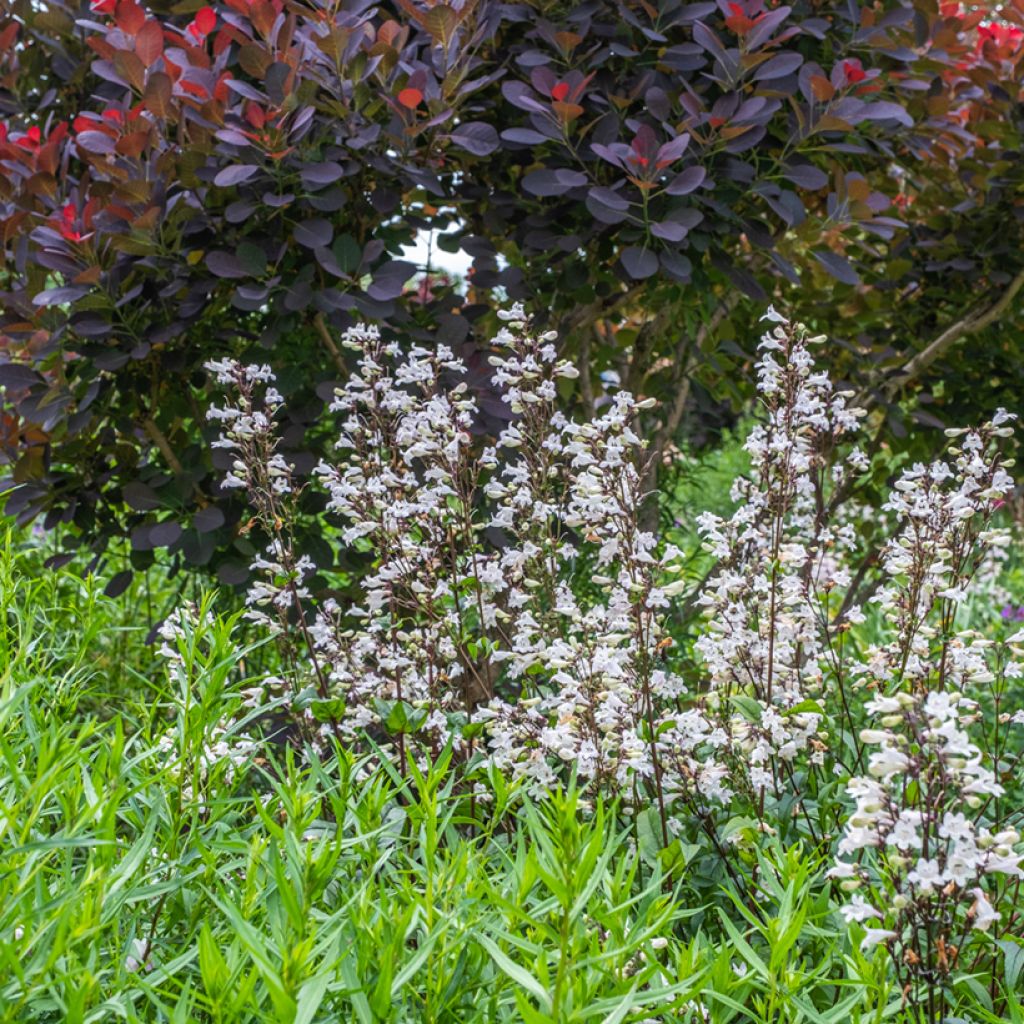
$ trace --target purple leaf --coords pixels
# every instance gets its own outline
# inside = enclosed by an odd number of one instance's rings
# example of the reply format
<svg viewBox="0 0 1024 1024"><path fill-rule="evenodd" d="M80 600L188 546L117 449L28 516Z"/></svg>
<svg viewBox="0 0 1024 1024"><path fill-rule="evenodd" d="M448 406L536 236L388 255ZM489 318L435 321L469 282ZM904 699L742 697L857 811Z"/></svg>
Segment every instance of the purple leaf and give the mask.
<svg viewBox="0 0 1024 1024"><path fill-rule="evenodd" d="M501 88L502 94L507 101L518 108L534 112L544 112L547 108L536 99L534 92L526 83L519 81L505 81Z"/></svg>
<svg viewBox="0 0 1024 1024"><path fill-rule="evenodd" d="M73 302L89 293L90 289L87 285L61 287L45 290L38 293L32 299L33 304L37 306L56 305Z"/></svg>
<svg viewBox="0 0 1024 1024"><path fill-rule="evenodd" d="M540 132L527 128L512 128L504 130L501 134L501 139L514 143L530 145L534 145L543 143L550 140Z"/></svg>
<svg viewBox="0 0 1024 1024"><path fill-rule="evenodd" d="M672 180L666 188L666 193L675 196L686 195L692 192L702 184L706 176L706 170L701 165L693 165L685 169Z"/></svg>
<svg viewBox="0 0 1024 1024"><path fill-rule="evenodd" d="M862 113L862 118L869 121L886 120L894 120L908 127L912 127L914 123L907 111L897 103L885 101L866 104L866 108Z"/></svg>
<svg viewBox="0 0 1024 1024"><path fill-rule="evenodd" d="M721 42L713 31L701 22L695 22L692 31L694 41L713 56L724 64L726 63L726 54Z"/></svg>
<svg viewBox="0 0 1024 1024"><path fill-rule="evenodd" d="M656 158L658 163L674 162L682 157L690 141L690 135L687 133L682 133L669 142L661 146L658 150Z"/></svg>
<svg viewBox="0 0 1024 1024"><path fill-rule="evenodd" d="M218 172L214 179L214 184L221 187L229 187L237 185L247 180L257 173L259 169L256 165L233 165L225 168Z"/></svg>
<svg viewBox="0 0 1024 1024"><path fill-rule="evenodd" d="M103 132L99 131L86 130L77 134L75 139L79 147L91 153L104 155L115 153L115 142L110 136Z"/></svg>
<svg viewBox="0 0 1024 1024"><path fill-rule="evenodd" d="M843 256L827 250L817 250L812 253L820 264L835 278L842 283L855 286L861 282L859 276L849 262Z"/></svg>
<svg viewBox="0 0 1024 1024"><path fill-rule="evenodd" d="M783 173L785 177L799 187L811 190L817 190L826 186L828 182L828 175L818 168L810 164L796 164L786 167Z"/></svg>
<svg viewBox="0 0 1024 1024"><path fill-rule="evenodd" d="M783 6L764 13L759 21L746 36L745 43L749 51L757 50L769 38L772 33L788 16L791 12L791 7Z"/></svg>
<svg viewBox="0 0 1024 1024"><path fill-rule="evenodd" d="M622 196L608 188L598 187L589 191L586 200L587 210L602 224L617 224L628 218L629 203Z"/></svg>
<svg viewBox="0 0 1024 1024"><path fill-rule="evenodd" d="M106 597L111 598L117 598L127 589L130 584L134 573L130 570L124 570L114 575L107 584L103 592Z"/></svg>
<svg viewBox="0 0 1024 1024"><path fill-rule="evenodd" d="M692 263L687 257L678 253L662 252L659 257L660 264L670 278L682 282L686 282L690 280L692 272Z"/></svg>
<svg viewBox="0 0 1024 1024"><path fill-rule="evenodd" d="M628 211L630 207L630 202L618 192L610 188L598 186L590 190L589 195L599 202L603 205L613 210L622 211Z"/></svg>
<svg viewBox="0 0 1024 1024"><path fill-rule="evenodd" d="M588 179L583 173L563 168L551 170L547 169L531 172L524 177L522 181L523 188L529 193L537 196L548 197L559 196L569 191L573 188L586 184Z"/></svg>
<svg viewBox="0 0 1024 1024"><path fill-rule="evenodd" d="M333 235L333 229L331 223L322 218L313 218L296 225L293 231L293 237L297 243L307 248L314 249L330 245Z"/></svg>
<svg viewBox="0 0 1024 1024"><path fill-rule="evenodd" d="M310 189L318 189L334 183L345 175L342 166L335 162L327 161L322 163L309 165L301 169L300 173L304 186Z"/></svg>
<svg viewBox="0 0 1024 1024"><path fill-rule="evenodd" d="M225 523L225 516L223 511L215 506L208 506L197 511L193 517L192 526L199 533L207 533L217 529Z"/></svg>
<svg viewBox="0 0 1024 1024"><path fill-rule="evenodd" d="M620 258L624 268L633 279L640 280L648 278L657 272L658 266L658 257L652 250L638 247L628 247L622 251Z"/></svg>
<svg viewBox="0 0 1024 1024"><path fill-rule="evenodd" d="M384 302L392 300L400 296L407 281L415 275L417 270L416 265L408 261L396 260L390 260L373 271L373 280L366 293L376 301Z"/></svg>
<svg viewBox="0 0 1024 1024"><path fill-rule="evenodd" d="M19 390L40 383L42 379L37 372L25 365L10 363L0 364L0 387L11 390Z"/></svg>
<svg viewBox="0 0 1024 1024"><path fill-rule="evenodd" d="M162 503L156 492L146 484L136 480L126 484L122 490L122 498L131 509L142 512L152 511L160 507Z"/></svg>
<svg viewBox="0 0 1024 1024"><path fill-rule="evenodd" d="M153 547L167 547L175 543L182 534L182 526L177 522L169 519L153 527L149 532L149 541Z"/></svg>
<svg viewBox="0 0 1024 1024"><path fill-rule="evenodd" d="M630 152L630 148L626 145L621 143L614 143L610 145L605 145L597 143L593 143L591 148L596 155L608 162L621 169L627 169L626 165L624 161Z"/></svg>
<svg viewBox="0 0 1024 1024"><path fill-rule="evenodd" d="M670 242L680 242L686 237L688 230L686 226L678 222L670 221L665 221L661 222L652 222L650 225L650 232L657 237Z"/></svg>
<svg viewBox="0 0 1024 1024"><path fill-rule="evenodd" d="M491 125L477 121L461 125L450 135L450 139L463 149L476 156L483 157L489 155L499 147L499 137L495 128Z"/></svg>
<svg viewBox="0 0 1024 1024"><path fill-rule="evenodd" d="M233 254L223 250L213 250L206 255L205 262L208 268L215 276L224 278L237 279L249 276L237 257Z"/></svg>
<svg viewBox="0 0 1024 1024"><path fill-rule="evenodd" d="M754 80L758 81L775 79L784 77L796 71L804 61L800 53L787 52L778 54L759 66L754 75Z"/></svg>

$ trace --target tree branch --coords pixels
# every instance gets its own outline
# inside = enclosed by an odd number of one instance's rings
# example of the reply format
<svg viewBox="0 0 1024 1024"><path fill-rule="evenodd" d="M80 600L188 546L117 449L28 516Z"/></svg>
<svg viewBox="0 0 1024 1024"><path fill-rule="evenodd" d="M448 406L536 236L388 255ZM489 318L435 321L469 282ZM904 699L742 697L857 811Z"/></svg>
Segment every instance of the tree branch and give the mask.
<svg viewBox="0 0 1024 1024"><path fill-rule="evenodd" d="M911 358L902 369L892 375L882 384L881 389L885 396L891 398L899 390L917 378L960 340L982 330L1000 318L1009 307L1024 284L1024 271L1020 271L997 300L983 306L979 305L944 330L921 351ZM865 387L851 404L868 410L878 403L879 398L871 394L871 389Z"/></svg>
<svg viewBox="0 0 1024 1024"><path fill-rule="evenodd" d="M146 417L143 421L143 426L147 434L161 453L175 475L181 475L183 471L183 466L175 454L167 438L158 427L152 417Z"/></svg>
<svg viewBox="0 0 1024 1024"><path fill-rule="evenodd" d="M318 313L314 318L314 325L325 347L332 358L340 374L347 379L348 375L348 369L326 322L322 313Z"/></svg>

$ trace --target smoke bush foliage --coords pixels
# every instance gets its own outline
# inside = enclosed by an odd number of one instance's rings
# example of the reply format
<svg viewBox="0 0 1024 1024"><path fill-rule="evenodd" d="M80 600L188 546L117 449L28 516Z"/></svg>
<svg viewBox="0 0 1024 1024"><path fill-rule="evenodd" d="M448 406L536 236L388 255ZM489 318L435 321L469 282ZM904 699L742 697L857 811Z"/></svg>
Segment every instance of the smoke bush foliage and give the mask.
<svg viewBox="0 0 1024 1024"><path fill-rule="evenodd" d="M948 453L900 474L883 509L862 509L850 498L872 461L859 445L863 415L814 363L815 337L770 309L756 369L763 416L745 443L752 471L735 482L731 517L701 516L697 525L716 564L697 597L704 613L691 664L677 651L668 618L685 587L684 553L640 527L647 445L634 426L646 403L620 390L589 423L569 420L557 408L558 385L577 371L558 356L553 333L536 334L521 306L504 312L491 364L513 419L490 446L481 447L471 430L477 410L460 362L447 348L405 350L370 326L349 329L343 341L359 353L358 371L336 393L337 453L305 484L276 449L275 414L281 405L268 369L223 361L208 366L232 392L231 404L212 410L237 461L224 485L244 489L273 543L254 565L261 579L248 593L249 615L282 635L297 664L288 699L309 740L371 746L406 773L446 752L472 798L488 801L495 770L540 797L573 776L590 796L613 794L647 829L675 871L701 850L757 897L757 848L769 837L807 841L835 862L829 873L863 954L886 953L908 1001L925 1020L939 1019L955 974L993 966L1018 924L1021 870L1019 765L1024 630L997 641L967 627L962 606L991 577L1007 541L992 519L1013 485L1005 450L1013 416L1003 411L977 429L953 432ZM313 567L291 540L296 498L304 485L324 488L344 545L373 555L358 607L311 601L303 582ZM889 537L875 557L866 557L857 526L868 515ZM246 702L257 706L285 684L275 678Z"/></svg>

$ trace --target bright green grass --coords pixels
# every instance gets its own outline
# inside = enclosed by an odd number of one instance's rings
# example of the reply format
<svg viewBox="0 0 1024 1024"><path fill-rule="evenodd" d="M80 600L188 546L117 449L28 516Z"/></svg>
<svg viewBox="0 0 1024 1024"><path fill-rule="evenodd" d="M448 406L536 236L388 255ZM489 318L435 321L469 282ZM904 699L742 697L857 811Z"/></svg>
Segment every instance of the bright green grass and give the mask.
<svg viewBox="0 0 1024 1024"><path fill-rule="evenodd" d="M68 570L44 571L33 545L8 532L0 552L0 1022L332 1022L658 1022L739 1021L832 1024L904 1019L899 999L884 981L884 953L868 962L851 946L822 877L822 863L801 850L771 850L759 860L757 908L722 884L698 886L700 850L689 849L687 867L669 878L636 819L584 805L570 792L533 805L494 780L495 799L483 805L453 791L443 763L407 784L343 752L306 764L270 745L228 778L223 764L204 769L203 750L221 734L248 730L238 692L262 653L239 645L237 622L213 617L177 645L184 669L175 680L147 641L147 603L138 587L115 601L102 596L102 584ZM966 1021L1024 1020L1012 998L1006 1019L986 1014L982 996L965 984ZM174 593L164 582L154 603L161 608Z"/></svg>

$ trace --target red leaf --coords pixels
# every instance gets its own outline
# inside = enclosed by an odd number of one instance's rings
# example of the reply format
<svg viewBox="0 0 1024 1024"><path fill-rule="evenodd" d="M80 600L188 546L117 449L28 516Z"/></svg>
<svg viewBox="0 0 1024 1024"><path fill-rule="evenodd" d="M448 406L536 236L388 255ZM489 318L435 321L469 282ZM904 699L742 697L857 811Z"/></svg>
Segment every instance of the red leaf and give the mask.
<svg viewBox="0 0 1024 1024"><path fill-rule="evenodd" d="M397 98L399 103L403 106L411 110L419 106L423 100L423 94L419 89L410 87L400 91Z"/></svg>
<svg viewBox="0 0 1024 1024"><path fill-rule="evenodd" d="M859 60L848 60L843 62L843 69L847 82L851 84L855 84L863 81L866 77L866 73L863 69Z"/></svg>
<svg viewBox="0 0 1024 1024"><path fill-rule="evenodd" d="M249 124L258 129L263 127L266 120L266 116L262 108L256 103L250 100L246 104L244 108L245 117Z"/></svg>
<svg viewBox="0 0 1024 1024"><path fill-rule="evenodd" d="M147 68L153 64L163 53L164 41L162 28L159 22L154 19L150 19L140 28L136 36L135 48L136 53Z"/></svg>
<svg viewBox="0 0 1024 1024"><path fill-rule="evenodd" d="M133 36L141 29L146 20L145 13L141 7L132 0L119 0L116 7L116 22L118 27L127 34Z"/></svg>
<svg viewBox="0 0 1024 1024"><path fill-rule="evenodd" d="M227 103L230 93L227 82L234 77L230 71L225 71L219 77L214 87L214 98L220 102Z"/></svg>
<svg viewBox="0 0 1024 1024"><path fill-rule="evenodd" d="M563 102L569 94L570 88L568 82L559 82L551 88L551 95L554 100L558 102Z"/></svg>
<svg viewBox="0 0 1024 1024"><path fill-rule="evenodd" d="M215 11L211 7L207 6L198 11L194 19L194 23L199 32L204 36L213 31L216 26L217 18Z"/></svg>
<svg viewBox="0 0 1024 1024"><path fill-rule="evenodd" d="M209 99L209 91L202 85L183 78L178 83L185 92L203 99Z"/></svg>

